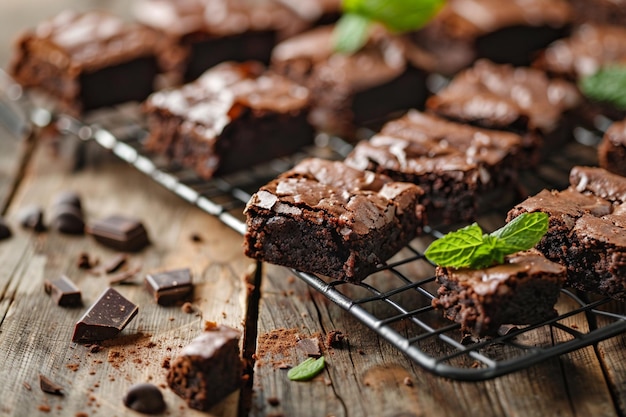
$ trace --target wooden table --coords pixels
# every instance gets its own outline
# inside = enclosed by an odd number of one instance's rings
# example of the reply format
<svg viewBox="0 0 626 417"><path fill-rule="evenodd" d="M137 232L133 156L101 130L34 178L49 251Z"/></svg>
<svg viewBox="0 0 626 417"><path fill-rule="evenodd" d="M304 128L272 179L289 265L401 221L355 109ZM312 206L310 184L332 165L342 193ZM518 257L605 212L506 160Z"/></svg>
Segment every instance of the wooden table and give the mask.
<svg viewBox="0 0 626 417"><path fill-rule="evenodd" d="M626 378L624 334L511 374L483 382L458 382L427 373L340 308L280 267L265 265L257 275L256 264L242 254L240 235L213 217L188 204L93 143L81 144L75 138L39 135L30 141L17 140L0 130L0 208L15 235L0 243L0 394L0 416L115 416L138 415L123 406L122 398L128 387L137 382L152 382L162 387L168 407L164 415L273 416L551 416L626 416ZM151 247L129 257L129 265L142 267L132 284L115 287L139 306L139 314L119 337L103 344L99 352L71 341L73 326L87 307L69 309L56 306L43 291L43 280L67 274L81 287L86 307L108 286L107 274L95 275L77 267L77 258L84 252L104 262L117 254L86 236L66 236L54 231L36 234L19 226L19 212L34 203L49 212L51 201L59 191L70 189L81 193L88 222L116 213L142 218L151 236ZM228 324L244 331L243 354L249 365L249 384L207 413L193 411L165 386L166 362L203 329L205 320ZM187 266L192 270L196 287L193 299L194 313L188 314L179 307L159 307L141 285L146 273ZM305 358L304 353L295 347L296 337L324 336L336 329L347 335L342 347L324 350L328 365L323 373L308 383L288 381L283 364L292 366ZM31 1L4 0L0 5L1 27L25 27L77 1L68 1L42 5ZM63 386L65 396L46 395L39 388L40 373ZM106 4L124 9L122 2L82 2L83 7ZM5 63L8 50L1 51Z"/></svg>

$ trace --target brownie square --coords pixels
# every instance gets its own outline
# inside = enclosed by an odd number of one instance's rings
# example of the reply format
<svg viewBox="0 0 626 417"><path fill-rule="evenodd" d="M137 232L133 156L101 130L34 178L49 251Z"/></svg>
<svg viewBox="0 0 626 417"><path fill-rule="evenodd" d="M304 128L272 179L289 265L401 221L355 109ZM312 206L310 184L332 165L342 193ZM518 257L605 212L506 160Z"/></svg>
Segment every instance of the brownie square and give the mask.
<svg viewBox="0 0 626 417"><path fill-rule="evenodd" d="M279 40L305 29L309 24L292 9L274 0L140 0L134 4L134 15L139 22L167 34L176 40L177 45L182 49L182 56L178 57L180 61L183 81L188 82L196 79L208 69L222 62L255 60L268 64L272 49Z"/></svg>
<svg viewBox="0 0 626 417"><path fill-rule="evenodd" d="M522 136L509 132L490 130L448 121L437 116L411 110L405 116L387 123L378 134L366 141L361 141L346 158L345 163L359 169L365 169L386 175L397 181L409 182L419 185L424 191L422 202L426 207L430 222L440 220L446 223L475 220L478 194L515 181L518 171L531 160L535 159L536 149L529 150L529 154L524 153Z"/></svg>
<svg viewBox="0 0 626 417"><path fill-rule="evenodd" d="M423 190L414 184L395 182L385 176L352 168L341 162L311 158L305 160L262 187L252 196L245 209L247 229L244 239L244 249L247 256L264 261L352 282L360 282L421 232L424 221L424 207L418 202Z"/></svg>
<svg viewBox="0 0 626 417"><path fill-rule="evenodd" d="M545 191L529 198L512 209L507 216L509 220L524 212L542 211L550 215L550 223L549 230L536 247L551 260L561 263L568 268L567 284L579 289L604 295L620 300L626 299L626 178L611 173L601 168L589 167L574 167L570 174L570 187L562 192L552 191L548 197Z"/></svg>
<svg viewBox="0 0 626 417"><path fill-rule="evenodd" d="M278 44L272 54L271 65L276 71L308 87L312 95L311 122L318 130L348 138L353 138L358 127L379 125L394 113L412 108L423 108L427 94L426 83L429 60L411 50L403 38L394 37L383 31L373 31L366 45L354 54L342 54L334 52L333 39L334 25L316 28L288 39Z"/></svg>
<svg viewBox="0 0 626 417"><path fill-rule="evenodd" d="M240 356L239 340L242 336L240 331L224 325L219 325L206 331L191 341L191 343L184 347L178 355L171 363L167 376L167 382L172 391L184 399L190 407L198 410L207 411L231 393L241 387L243 366Z"/></svg>
<svg viewBox="0 0 626 417"><path fill-rule="evenodd" d="M149 135L145 144L147 149L166 155L175 162L193 169L204 179L242 169L273 158L288 155L313 142L314 132L307 120L309 105L309 93L307 89L271 71L267 71L263 65L257 62L238 63L226 62L210 69L197 80L181 87L155 93L146 100L143 107L147 116Z"/></svg>
<svg viewBox="0 0 626 417"><path fill-rule="evenodd" d="M157 74L171 69L168 62L158 59L160 48L167 49L173 46L166 37L140 25L127 23L120 18L109 13L96 11L83 12L65 11L21 35L16 44L15 54L10 65L10 73L22 86L40 89L56 99L62 109L76 115L89 110L130 101L142 101L154 90Z"/></svg>
<svg viewBox="0 0 626 417"><path fill-rule="evenodd" d="M622 120L611 125L604 135L598 147L598 159L600 167L615 174L626 176L626 120Z"/></svg>
<svg viewBox="0 0 626 417"><path fill-rule="evenodd" d="M506 256L503 264L481 269L463 268L459 269L438 267L436 271L436 281L441 284L437 296L432 303L435 308L443 310L445 317L461 324L461 330L477 337L496 335L499 328L504 324L523 325L537 323L554 317L558 314L554 308L566 276L566 269L562 265L548 260L535 249Z"/></svg>
<svg viewBox="0 0 626 417"><path fill-rule="evenodd" d="M427 108L442 116L458 121L493 129L514 131L524 135L526 147L544 147L550 149L560 145L571 137L573 121L566 114L580 104L581 100L578 90L574 85L564 80L551 80L540 70L524 67L514 67L510 65L498 65L486 60L480 60L472 67L461 72L455 76L447 87L428 99Z"/></svg>

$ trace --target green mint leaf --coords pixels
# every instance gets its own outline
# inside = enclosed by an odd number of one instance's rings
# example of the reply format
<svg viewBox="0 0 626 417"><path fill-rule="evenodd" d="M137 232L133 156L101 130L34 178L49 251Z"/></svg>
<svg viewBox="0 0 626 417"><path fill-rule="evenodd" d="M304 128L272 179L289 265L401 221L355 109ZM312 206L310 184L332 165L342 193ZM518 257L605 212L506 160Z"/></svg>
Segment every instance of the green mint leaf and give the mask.
<svg viewBox="0 0 626 417"><path fill-rule="evenodd" d="M424 254L428 260L438 265L458 268L470 266L478 251L483 244L483 232L479 225L475 223L471 225L447 234L443 237L431 243Z"/></svg>
<svg viewBox="0 0 626 417"><path fill-rule="evenodd" d="M621 109L626 109L626 66L615 65L603 68L594 74L584 78L579 82L579 86L584 95L593 100L607 102Z"/></svg>
<svg viewBox="0 0 626 417"><path fill-rule="evenodd" d="M497 237L489 235L483 235L483 242L481 246L477 248L468 266L473 269L482 269L498 263L503 263L505 254L501 249L501 242Z"/></svg>
<svg viewBox="0 0 626 417"><path fill-rule="evenodd" d="M287 375L290 380L297 381L306 381L311 379L321 372L323 370L325 365L325 361L323 355L317 359L311 358L307 359L295 367L289 370Z"/></svg>
<svg viewBox="0 0 626 417"><path fill-rule="evenodd" d="M419 29L434 17L445 4L445 0L343 0L343 10L348 13L352 13L360 15L381 23L392 31L401 32Z"/></svg>
<svg viewBox="0 0 626 417"><path fill-rule="evenodd" d="M335 27L333 35L333 41L334 47L337 52L348 54L355 52L361 48L367 41L369 28L371 23L371 19L357 14L347 13L340 18Z"/></svg>
<svg viewBox="0 0 626 417"><path fill-rule="evenodd" d="M490 234L501 240L500 247L507 252L506 254L527 250L535 246L541 239L548 229L549 223L549 218L548 214L541 212L535 212L533 213L524 213L514 219L501 228Z"/></svg>

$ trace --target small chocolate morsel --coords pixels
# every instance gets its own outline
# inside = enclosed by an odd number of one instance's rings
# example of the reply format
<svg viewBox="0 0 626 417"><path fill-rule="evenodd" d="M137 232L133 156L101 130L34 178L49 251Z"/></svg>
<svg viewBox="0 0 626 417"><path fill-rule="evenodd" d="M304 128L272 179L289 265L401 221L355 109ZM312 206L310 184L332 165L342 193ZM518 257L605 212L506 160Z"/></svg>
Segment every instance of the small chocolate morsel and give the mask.
<svg viewBox="0 0 626 417"><path fill-rule="evenodd" d="M46 229L43 220L43 210L40 206L36 205L30 205L20 210L18 216L20 224L25 228L38 232L44 231Z"/></svg>
<svg viewBox="0 0 626 417"><path fill-rule="evenodd" d="M44 288L46 293L50 294L57 305L62 306L80 306L82 303L80 290L67 276L63 275L59 278L51 281L47 279L44 283Z"/></svg>
<svg viewBox="0 0 626 417"><path fill-rule="evenodd" d="M138 307L120 294L119 292L112 288L107 288L98 299L75 325L72 341L84 343L110 339L118 335L135 316L138 311Z"/></svg>
<svg viewBox="0 0 626 417"><path fill-rule="evenodd" d="M83 215L81 210L72 205L66 204L54 206L51 224L51 228L57 230L62 233L69 234L83 234L85 229L85 224L83 219Z"/></svg>
<svg viewBox="0 0 626 417"><path fill-rule="evenodd" d="M140 221L135 219L117 215L116 215L94 222L87 227L87 233L93 236L95 240L106 246L120 251L133 252L139 251L149 244L149 241L146 229Z"/></svg>
<svg viewBox="0 0 626 417"><path fill-rule="evenodd" d="M102 267L107 274L113 273L120 269L128 260L128 255L124 253L121 253L116 255L104 264Z"/></svg>
<svg viewBox="0 0 626 417"><path fill-rule="evenodd" d="M57 384L52 381L44 375L40 374L39 377L40 383L40 387L43 392L55 395L63 395L63 388Z"/></svg>
<svg viewBox="0 0 626 417"><path fill-rule="evenodd" d="M66 191L61 191L54 197L52 205L54 206L65 205L71 205L77 209L82 211L82 205L80 195L73 191L70 190Z"/></svg>
<svg viewBox="0 0 626 417"><path fill-rule="evenodd" d="M157 414L161 413L165 410L166 406L162 393L158 387L149 383L140 383L130 387L123 399L123 402L126 407L138 412L148 414Z"/></svg>
<svg viewBox="0 0 626 417"><path fill-rule="evenodd" d="M191 294L193 288L191 272L188 268L183 269L173 270L154 274L150 274L146 276L145 281L147 289L154 297L156 302L161 305L169 305L182 300Z"/></svg>
<svg viewBox="0 0 626 417"><path fill-rule="evenodd" d="M3 240L8 238L12 236L12 234L11 230L3 218L0 217L0 240Z"/></svg>
<svg viewBox="0 0 626 417"><path fill-rule="evenodd" d="M319 341L315 336L310 338L301 339L296 342L296 346L304 352L307 356L312 357L319 357L321 354L320 350Z"/></svg>

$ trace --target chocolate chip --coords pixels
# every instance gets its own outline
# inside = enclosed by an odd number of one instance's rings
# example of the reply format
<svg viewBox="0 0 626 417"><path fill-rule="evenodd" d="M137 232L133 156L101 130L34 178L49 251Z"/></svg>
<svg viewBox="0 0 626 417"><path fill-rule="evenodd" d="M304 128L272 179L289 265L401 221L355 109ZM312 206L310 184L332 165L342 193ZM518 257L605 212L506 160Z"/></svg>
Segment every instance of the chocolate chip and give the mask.
<svg viewBox="0 0 626 417"><path fill-rule="evenodd" d="M98 259L91 259L88 253L84 252L82 252L81 254L80 252L77 262L77 267L80 269L91 269L95 267L98 263Z"/></svg>
<svg viewBox="0 0 626 417"><path fill-rule="evenodd" d="M190 270L186 268L184 269L172 270L159 273L150 274L146 276L145 281L147 289L154 297L156 302L161 305L170 305L178 301L181 301L190 295L193 289L191 274Z"/></svg>
<svg viewBox="0 0 626 417"><path fill-rule="evenodd" d="M40 381L40 387L43 392L55 395L63 395L63 388L46 377L40 373L39 377Z"/></svg>
<svg viewBox="0 0 626 417"><path fill-rule="evenodd" d="M82 206L81 199L78 193L71 191L61 191L54 197L52 205L54 206L67 205L71 205L77 209L82 211Z"/></svg>
<svg viewBox="0 0 626 417"><path fill-rule="evenodd" d="M107 274L113 273L120 269L127 261L129 255L121 253L115 256L105 263L102 267Z"/></svg>
<svg viewBox="0 0 626 417"><path fill-rule="evenodd" d="M67 204L61 204L63 205L58 205L53 208L53 213L51 223L52 228L62 233L69 234L75 234L79 235L84 233L85 225L83 218L82 211L74 206Z"/></svg>
<svg viewBox="0 0 626 417"><path fill-rule="evenodd" d="M123 402L126 407L138 412L148 414L158 414L163 412L166 407L161 390L156 386L149 383L142 383L131 386L123 398Z"/></svg>
<svg viewBox="0 0 626 417"><path fill-rule="evenodd" d="M12 236L12 234L11 230L3 218L0 218L0 240L3 240L8 238Z"/></svg>
<svg viewBox="0 0 626 417"><path fill-rule="evenodd" d="M86 232L93 236L95 240L104 245L120 251L131 252L139 251L149 244L149 241L146 229L140 221L122 216L116 215L95 222L89 225Z"/></svg>
<svg viewBox="0 0 626 417"><path fill-rule="evenodd" d="M98 299L75 325L72 341L77 342L92 342L110 339L118 335L135 316L138 311L138 307L120 294L119 292L112 288L107 288Z"/></svg>
<svg viewBox="0 0 626 417"><path fill-rule="evenodd" d="M60 278L53 280L46 280L44 283L44 288L46 293L50 294L57 305L62 306L79 306L82 304L81 297L81 293L78 287L66 276L62 275Z"/></svg>
<svg viewBox="0 0 626 417"><path fill-rule="evenodd" d="M20 223L22 227L38 232L44 231L46 229L43 220L43 211L41 207L36 205L30 205L20 210L18 214L18 218Z"/></svg>

